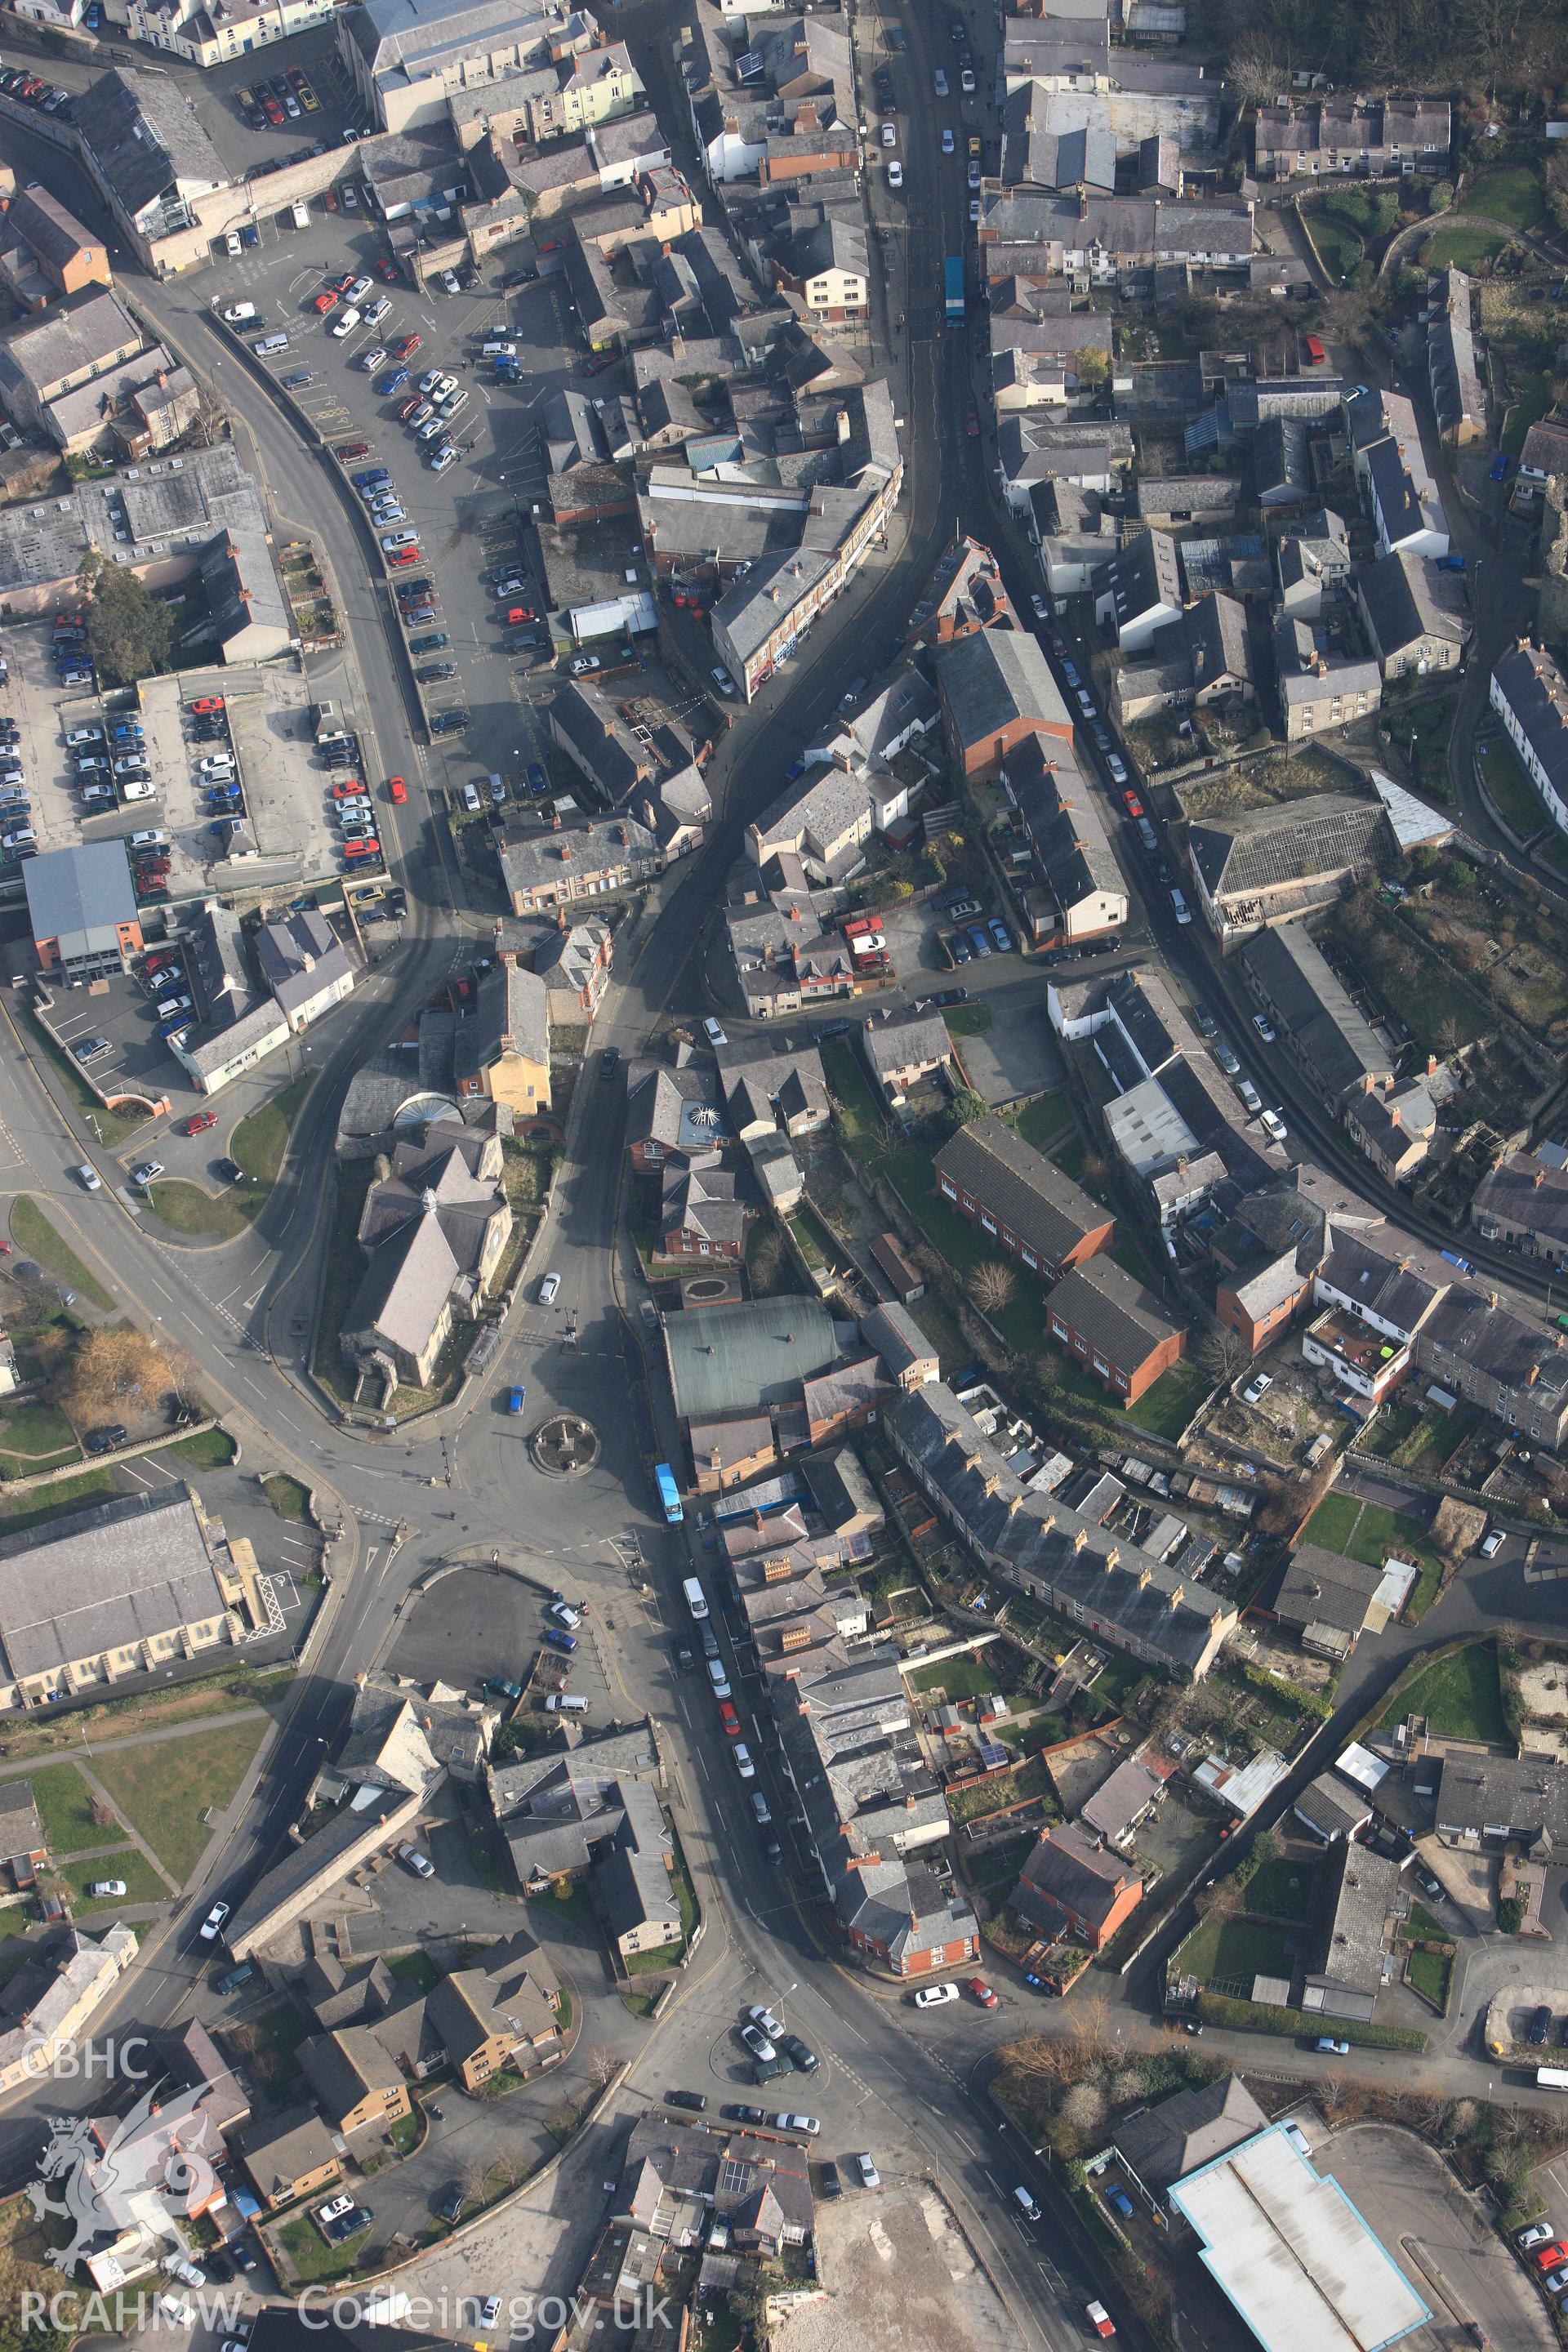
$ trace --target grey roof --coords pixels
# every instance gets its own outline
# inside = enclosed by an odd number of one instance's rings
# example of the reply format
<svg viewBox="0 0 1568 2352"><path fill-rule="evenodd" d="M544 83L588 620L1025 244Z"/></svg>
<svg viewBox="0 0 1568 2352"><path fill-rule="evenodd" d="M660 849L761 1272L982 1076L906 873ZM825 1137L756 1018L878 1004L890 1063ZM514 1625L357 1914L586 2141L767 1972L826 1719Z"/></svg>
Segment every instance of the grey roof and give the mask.
<svg viewBox="0 0 1568 2352"><path fill-rule="evenodd" d="M1533 1408L1560 1402L1568 1384L1568 1350L1558 1345L1558 1333L1542 1328L1497 1301L1496 1295L1465 1284L1454 1284L1441 1296L1422 1328L1423 1344L1435 1361L1459 1362L1508 1388L1519 1391Z"/></svg>
<svg viewBox="0 0 1568 2352"><path fill-rule="evenodd" d="M68 377L99 370L109 355L128 344L138 347L143 340L137 325L112 291L94 285L59 308L23 320L6 331L0 344L0 382L21 381L39 396Z"/></svg>
<svg viewBox="0 0 1568 2352"><path fill-rule="evenodd" d="M258 2188L270 2196L291 2189L294 2182L338 2160L332 2140L320 2116L304 2105L295 2105L250 2127L243 2138L242 2151L246 2164Z"/></svg>
<svg viewBox="0 0 1568 2352"><path fill-rule="evenodd" d="M895 1078L905 1069L928 1066L942 1066L952 1058L952 1043L940 1012L925 1012L916 1005L907 1005L865 1022L861 1032L866 1052L875 1072L885 1081Z"/></svg>
<svg viewBox="0 0 1568 2352"><path fill-rule="evenodd" d="M1452 268L1443 274L1444 306L1428 329L1428 367L1434 406L1441 429L1447 432L1468 421L1485 431L1486 403L1471 323L1471 281L1464 272Z"/></svg>
<svg viewBox="0 0 1568 2352"><path fill-rule="evenodd" d="M369 2025L353 2024L306 2039L297 2048L295 2059L329 2118L337 2126L369 2095L402 2087L404 2078L395 2059Z"/></svg>
<svg viewBox="0 0 1568 2352"><path fill-rule="evenodd" d="M674 1843L656 1790L645 1780L628 1780L620 1790L623 1817L612 1851L598 1867L598 1885L613 1936L618 1937L648 1924L679 1923L679 1907L668 1865Z"/></svg>
<svg viewBox="0 0 1568 2352"><path fill-rule="evenodd" d="M1468 617L1457 600L1444 595L1441 584L1448 575L1439 574L1426 560L1399 549L1362 568L1356 576L1356 591L1376 649L1384 662L1420 639L1436 638L1459 646L1468 635Z"/></svg>
<svg viewBox="0 0 1568 2352"><path fill-rule="evenodd" d="M412 1218L376 1245L343 1319L344 1337L383 1341L415 1357L422 1356L449 1300L458 1276L458 1263L442 1226L439 1213L433 1209Z"/></svg>
<svg viewBox="0 0 1568 2352"><path fill-rule="evenodd" d="M1335 1224L1331 1229L1331 1245L1318 1272L1318 1279L1352 1301L1368 1315L1407 1335L1414 1332L1423 1322L1448 1285L1448 1272L1434 1254L1386 1225L1378 1229L1375 1236Z"/></svg>
<svg viewBox="0 0 1568 2352"><path fill-rule="evenodd" d="M1184 620L1195 689L1200 694L1222 678L1250 683L1253 672L1246 610L1237 599L1219 592L1208 592L1185 611Z"/></svg>
<svg viewBox="0 0 1568 2352"><path fill-rule="evenodd" d="M938 1382L924 1385L889 1406L884 1419L900 1451L917 1466L928 1490L964 1530L973 1546L1021 1585L1042 1586L1090 1614L1112 1640L1125 1634L1173 1669L1191 1669L1208 1646L1217 1619L1234 1622L1234 1611L1201 1584L1187 1585L1179 1574L1125 1539L1115 1540L1055 1497L1028 1492L952 1391Z"/></svg>
<svg viewBox="0 0 1568 2352"><path fill-rule="evenodd" d="M1114 2129L1114 2146L1146 2189L1157 2193L1267 2127L1268 2118L1239 2077L1231 2074L1198 2088L1178 2092L1129 2117Z"/></svg>
<svg viewBox="0 0 1568 2352"><path fill-rule="evenodd" d="M980 743L1021 719L1052 725L1059 730L1070 727L1070 719L1050 667L1034 637L1019 631L985 628L937 650L934 656L942 695L962 744Z"/></svg>
<svg viewBox="0 0 1568 2352"><path fill-rule="evenodd" d="M1568 686L1552 656L1521 641L1500 657L1493 669L1493 682L1518 723L1527 743L1551 785L1568 803Z"/></svg>
<svg viewBox="0 0 1568 2352"><path fill-rule="evenodd" d="M1140 1881L1142 1870L1123 1856L1106 1850L1073 1823L1058 1824L1041 1835L1025 1860L1019 1883L1009 1902L1036 1925L1047 1925L1058 1904L1097 1927L1106 1921L1129 1883Z"/></svg>
<svg viewBox="0 0 1568 2352"><path fill-rule="evenodd" d="M861 1329L868 1345L875 1350L896 1380L919 1363L929 1362L934 1370L940 1352L906 1307L897 1302L878 1305L861 1318Z"/></svg>
<svg viewBox="0 0 1568 2352"><path fill-rule="evenodd" d="M649 829L632 818L574 819L563 827L508 833L499 854L503 877L509 891L522 893L550 888L578 892L589 879L602 879L614 888L613 876L624 870L635 876L659 861L658 846Z"/></svg>
<svg viewBox="0 0 1568 2352"><path fill-rule="evenodd" d="M1382 802L1337 793L1322 793L1192 824L1189 838L1190 855L1211 897L1219 898L1256 892L1352 869L1378 856L1391 843L1388 821Z"/></svg>
<svg viewBox="0 0 1568 2352"><path fill-rule="evenodd" d="M1328 1843L1351 1834L1371 1816L1372 1807L1367 1795L1331 1768L1315 1777L1295 1801L1295 1811Z"/></svg>
<svg viewBox="0 0 1568 2352"><path fill-rule="evenodd" d="M117 926L136 921L137 905L123 841L111 840L72 846L38 855L23 866L32 934L36 940L60 940L62 943L115 932Z"/></svg>
<svg viewBox="0 0 1568 2352"><path fill-rule="evenodd" d="M549 1068L549 992L543 977L504 956L479 979L472 1014L459 1022L455 1037L454 1069L459 1079L489 1067L510 1053Z"/></svg>
<svg viewBox="0 0 1568 2352"><path fill-rule="evenodd" d="M45 1850L46 1842L31 1784L27 1780L17 1780L0 1784L0 1863L11 1863Z"/></svg>
<svg viewBox="0 0 1568 2352"><path fill-rule="evenodd" d="M1279 1014L1298 1052L1327 1089L1339 1097L1370 1077L1380 1080L1393 1076L1392 1057L1305 929L1298 923L1286 923L1255 932L1242 946L1242 958L1266 1000Z"/></svg>
<svg viewBox="0 0 1568 2352"><path fill-rule="evenodd" d="M79 1660L224 1615L226 1607L195 1503L183 1485L116 1499L56 1520L34 1531L0 1538L0 1646L11 1679L44 1674Z"/></svg>
<svg viewBox="0 0 1568 2352"><path fill-rule="evenodd" d="M110 71L73 100L72 127L90 154L101 176L129 215L138 216L150 205L180 191L197 193L228 186L233 176L184 92L172 79L156 79L153 73Z"/></svg>
<svg viewBox="0 0 1568 2352"><path fill-rule="evenodd" d="M1096 1834L1114 1843L1164 1793L1165 1780L1140 1757L1128 1757L1119 1763L1110 1776L1080 1808L1077 1818Z"/></svg>
<svg viewBox="0 0 1568 2352"><path fill-rule="evenodd" d="M1206 475L1170 477L1140 476L1136 488L1138 514L1146 519L1174 516L1208 516L1221 518L1234 514L1238 505L1241 486L1237 477Z"/></svg>
<svg viewBox="0 0 1568 2352"><path fill-rule="evenodd" d="M1384 1577L1382 1565L1371 1565L1327 1550L1314 1543L1300 1544L1291 1557L1275 1605L1278 1616L1288 1624L1329 1626L1353 1640L1364 1628L1372 1601Z"/></svg>
<svg viewBox="0 0 1568 2352"><path fill-rule="evenodd" d="M1471 1202L1471 1217L1481 1225L1490 1215L1560 1244L1568 1240L1568 1168L1555 1168L1533 1152L1520 1150L1506 1155L1484 1176Z"/></svg>
<svg viewBox="0 0 1568 2352"><path fill-rule="evenodd" d="M1383 1981L1383 1961L1391 1917L1406 1914L1410 1899L1397 1862L1350 1840L1338 1848L1329 1865L1336 1874L1332 1900L1321 1940L1320 1967L1304 1979L1303 2006L1331 2016L1370 2017Z"/></svg>
<svg viewBox="0 0 1568 2352"><path fill-rule="evenodd" d="M1540 1754L1528 1754L1517 1759L1502 1756L1474 1756L1450 1751L1442 1759L1435 1817L1440 1829L1479 1833L1499 1831L1524 1839L1531 1847L1543 1838L1556 1848L1568 1843L1568 1769Z"/></svg>
<svg viewBox="0 0 1568 2352"><path fill-rule="evenodd" d="M827 1370L839 1353L833 1321L822 1301L799 1295L688 1310L664 1318L664 1338L676 1410L682 1418L698 1418L727 1411L742 1412L797 1400L802 1382Z"/></svg>
<svg viewBox="0 0 1568 2352"><path fill-rule="evenodd" d="M1003 1119L989 1114L967 1123L943 1145L933 1162L938 1178L947 1177L969 1193L1054 1269L1091 1234L1110 1224L1110 1215L1071 1179L1047 1160Z"/></svg>
<svg viewBox="0 0 1568 2352"><path fill-rule="evenodd" d="M720 1075L705 1064L691 1064L679 1067L661 1062L632 1063L627 1071L626 1137L628 1144L652 1141L668 1150L707 1150L734 1139L720 1101Z"/></svg>
<svg viewBox="0 0 1568 2352"><path fill-rule="evenodd" d="M1131 1371L1182 1327L1165 1315L1159 1299L1114 1259L1101 1255L1069 1272L1049 1295L1048 1313L1059 1316L1114 1368Z"/></svg>

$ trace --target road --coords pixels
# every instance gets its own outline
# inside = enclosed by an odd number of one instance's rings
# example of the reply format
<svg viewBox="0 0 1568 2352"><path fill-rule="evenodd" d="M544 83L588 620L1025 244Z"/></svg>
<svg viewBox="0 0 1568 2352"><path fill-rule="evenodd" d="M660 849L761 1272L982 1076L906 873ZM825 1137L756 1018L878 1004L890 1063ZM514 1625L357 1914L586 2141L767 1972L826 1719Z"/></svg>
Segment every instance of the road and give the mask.
<svg viewBox="0 0 1568 2352"><path fill-rule="evenodd" d="M813 1922L757 1844L734 1832L731 1767L710 1711L673 1671L666 1610L694 1555L652 1512L647 1465L674 1443L668 1401L642 1374L635 1263L620 1236L620 1095L585 1070L576 1091L562 1170L532 1268L563 1276L554 1305L516 1314L485 1397L407 1431L382 1434L340 1426L307 1375L307 1342L329 1226L320 1179L347 1079L469 951L479 924L454 895L445 828L419 790L382 835L413 910L396 954L338 1018L272 1203L251 1234L218 1252L197 1252L153 1238L112 1184L89 1201L65 1173L89 1153L51 1077L18 1053L0 1056L0 1117L22 1156L9 1188L38 1194L87 1262L191 1356L248 1451L293 1468L341 1508L346 1531L324 1607L268 1768L227 1845L209 1858L178 1916L149 1936L138 1970L95 2030L163 2022L187 2008L204 1971L194 1925L216 1891L234 1900L278 1851L320 1757L346 1717L353 1673L386 1656L409 1589L442 1560L500 1547L595 1603L626 1712L652 1712L668 1750L682 1833L712 1929L672 2014L633 2074L651 2093L672 2049L732 2084L729 2027L741 1999L785 1999L790 2021L825 2053L823 2095L847 2108L859 2140L923 2157L961 2200L1026 2334L1055 2352L1082 2342L1078 2309L1098 2284L1071 2229L1015 2227L1005 2202L1017 2178L1042 2184L1031 2158L1006 2155L982 2087L1000 2043L1022 2026L1058 2031L1065 2012L1010 1992L992 2015L968 2004L919 2020L820 1951ZM941 257L968 249L962 162L910 171L900 207L879 181L873 202L901 280L907 480L897 541L814 632L808 663L780 673L715 755L710 781L721 816L703 851L665 877L634 952L618 960L594 1039L637 1053L670 1009L702 1008L702 950L740 836L856 676L872 672L895 644L931 564L958 528L993 543L1020 611L1038 585L997 505L985 442L962 429L984 349L984 319L950 333L940 315ZM201 367L216 365L277 515L311 529L342 584L349 646L337 683L369 738L371 771L430 781L431 763L416 740L402 643L366 556L362 517L279 405L215 342L201 280L134 289L151 317ZM1219 962L1128 858L1159 951L1211 1005L1226 1004L1243 1063L1325 1165L1417 1227L1404 1197L1384 1193L1280 1056L1264 1056ZM539 1478L493 1396L516 1381L529 1389L529 1423L553 1403L588 1413L605 1448L590 1480L569 1487ZM1419 1629L1358 1651L1338 1715L1299 1772L1315 1770L1340 1727L1414 1650L1441 1638L1492 1596L1466 1582ZM927 97L946 27L905 17L908 63L896 68L906 160L937 122L991 127L979 105L934 116ZM662 38L664 12L640 4L617 17L679 151L684 115ZM1156 2049L1163 2037L1147 2015L1163 1945L1126 1982L1110 1985L1110 2036L1126 2049ZM43 2127L37 2104L0 2118L0 2179L25 2178ZM656 1580L652 1607L630 1606L616 1542L635 1534ZM1360 2053L1354 2066L1372 2079L1408 2079L1409 2061ZM1213 2035L1217 2053L1257 2062L1256 2040ZM981 88L996 33L974 17ZM1441 2059L1441 2080L1470 2078L1458 2055Z"/></svg>

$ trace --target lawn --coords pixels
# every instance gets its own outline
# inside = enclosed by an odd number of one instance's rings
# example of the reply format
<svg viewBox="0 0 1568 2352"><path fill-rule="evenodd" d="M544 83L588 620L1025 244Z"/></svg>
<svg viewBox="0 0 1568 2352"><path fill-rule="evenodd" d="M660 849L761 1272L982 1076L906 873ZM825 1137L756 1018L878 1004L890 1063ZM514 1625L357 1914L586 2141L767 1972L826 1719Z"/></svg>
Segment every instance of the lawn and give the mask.
<svg viewBox="0 0 1568 2352"><path fill-rule="evenodd" d="M1422 253L1422 265L1429 269L1455 267L1472 271L1490 263L1503 248L1506 240L1500 234L1452 216L1443 221L1427 240Z"/></svg>
<svg viewBox="0 0 1568 2352"><path fill-rule="evenodd" d="M559 1892L531 1893L526 1899L531 1913L536 1910L541 1914L540 1925L547 1932L551 1920L593 1925L594 1914L586 1885L579 1883L573 1885Z"/></svg>
<svg viewBox="0 0 1568 2352"><path fill-rule="evenodd" d="M174 1876L183 1884L194 1872L213 1833L206 1811L221 1812L234 1796L265 1735L266 1725L253 1721L220 1727L149 1747L99 1756L94 1769L134 1826Z"/></svg>
<svg viewBox="0 0 1568 2352"><path fill-rule="evenodd" d="M90 1118L106 1146L113 1149L148 1123L149 1112L143 1108L122 1110L109 1109L92 1089L74 1060L57 1045L29 1006L25 1011L25 1022L30 1030L36 1049L51 1064L62 1087L82 1118Z"/></svg>
<svg viewBox="0 0 1568 2352"><path fill-rule="evenodd" d="M1546 811L1509 744L1500 734L1492 740L1484 752L1478 752L1478 762L1486 789L1505 823L1522 838L1528 839L1540 831L1546 819Z"/></svg>
<svg viewBox="0 0 1568 2352"><path fill-rule="evenodd" d="M853 1157L875 1153L885 1140L886 1128L867 1077L848 1041L841 1037L829 1040L821 1049L825 1075L834 1101L841 1138Z"/></svg>
<svg viewBox="0 0 1568 2352"><path fill-rule="evenodd" d="M96 1470L60 1482L26 1498L23 1507L0 1510L0 1534L11 1536L78 1510L86 1504L108 1498L115 1492L113 1480L107 1471Z"/></svg>
<svg viewBox="0 0 1568 2352"><path fill-rule="evenodd" d="M974 1698L996 1688L996 1666L986 1664L986 1652L961 1654L921 1668L907 1677L910 1690L923 1692L942 1690L947 1702Z"/></svg>
<svg viewBox="0 0 1568 2352"><path fill-rule="evenodd" d="M1173 1441L1184 1428L1212 1383L1195 1361L1182 1360L1173 1366L1125 1411L1126 1420L1154 1435Z"/></svg>
<svg viewBox="0 0 1568 2352"><path fill-rule="evenodd" d="M1320 1505L1307 1524L1302 1539L1331 1551L1345 1553L1361 1508L1359 1498L1349 1495L1331 1494Z"/></svg>
<svg viewBox="0 0 1568 2352"><path fill-rule="evenodd" d="M1073 1132L1050 1155L1055 1164L1075 1181L1081 1181L1083 1170L1089 1156L1089 1148L1082 1137Z"/></svg>
<svg viewBox="0 0 1568 2352"><path fill-rule="evenodd" d="M1014 1294L1002 1307L986 1311L1010 1345L1027 1354L1038 1351L1043 1337L1044 1289L1039 1280L1019 1267L944 1200L938 1190L931 1153L921 1144L902 1144L883 1154L882 1165L908 1208L944 1261L961 1281L984 1265L1003 1265L1014 1277Z"/></svg>
<svg viewBox="0 0 1568 2352"><path fill-rule="evenodd" d="M75 1764L62 1763L28 1775L48 1849L54 1859L119 1842L124 1834L115 1822L101 1827L92 1820L93 1794Z"/></svg>
<svg viewBox="0 0 1568 2352"><path fill-rule="evenodd" d="M1304 1924L1310 1916L1317 1873L1314 1863L1281 1857L1261 1864L1246 1888L1245 1900L1249 1912L1267 1917Z"/></svg>
<svg viewBox="0 0 1568 2352"><path fill-rule="evenodd" d="M115 1852L63 1866L59 1874L71 1889L70 1908L78 1918L112 1916L131 1904L148 1904L169 1901L169 1889L142 1854L134 1846L125 1846ZM124 1880L128 1893L122 1897L89 1901L85 1892L89 1884L114 1878ZM98 1832L101 1841L115 1834L113 1831Z"/></svg>
<svg viewBox="0 0 1568 2352"><path fill-rule="evenodd" d="M1338 1494L1326 1497L1307 1526L1305 1539L1371 1567L1381 1568L1390 1557L1416 1566L1419 1573L1404 1612L1411 1622L1418 1622L1436 1597L1443 1575L1443 1563L1427 1544L1421 1521L1352 1496Z"/></svg>
<svg viewBox="0 0 1568 2352"><path fill-rule="evenodd" d="M266 1196L258 1194L253 1200L229 1190L212 1195L195 1183L168 1178L146 1187L150 1209L160 1223L174 1231L191 1236L229 1240L246 1232Z"/></svg>
<svg viewBox="0 0 1568 2352"><path fill-rule="evenodd" d="M163 1450L190 1462L198 1467L217 1468L229 1466L235 1459L236 1448L234 1440L222 1429L215 1426L175 1442Z"/></svg>
<svg viewBox="0 0 1568 2352"><path fill-rule="evenodd" d="M1352 224L1334 212L1316 209L1304 215L1325 271L1333 278L1347 279L1362 260L1364 249L1361 235Z"/></svg>
<svg viewBox="0 0 1568 2352"><path fill-rule="evenodd" d="M1284 1926L1245 1916L1205 1922L1182 1949L1182 1965L1206 1984L1221 1980L1249 1985L1255 1975L1290 1978L1293 1965L1288 1931Z"/></svg>
<svg viewBox="0 0 1568 2352"><path fill-rule="evenodd" d="M300 2280L307 2283L335 2277L350 2270L369 2232L363 2231L341 2244L330 2245L309 2217L303 2214L279 2227L276 2234Z"/></svg>
<svg viewBox="0 0 1568 2352"><path fill-rule="evenodd" d="M669 1944L628 1955L624 1958L626 1974L634 1976L674 1969L684 1949L684 1939L679 1938Z"/></svg>
<svg viewBox="0 0 1568 2352"><path fill-rule="evenodd" d="M426 1992L438 1981L438 1972L427 1954L416 1949L387 1961L388 1971L396 1979L413 1983Z"/></svg>
<svg viewBox="0 0 1568 2352"><path fill-rule="evenodd" d="M1519 229L1532 227L1545 216L1545 197L1540 173L1527 166L1518 166L1482 173L1472 182L1464 196L1462 209L1495 219Z"/></svg>
<svg viewBox="0 0 1568 2352"><path fill-rule="evenodd" d="M944 1013L945 1024L951 1035L961 1037L984 1034L992 1027L994 1017L992 1008L983 1002L952 1008Z"/></svg>
<svg viewBox="0 0 1568 2352"><path fill-rule="evenodd" d="M314 1070L306 1070L236 1127L229 1139L229 1154L257 1186L269 1189L277 1181L287 1150L289 1134L315 1076Z"/></svg>
<svg viewBox="0 0 1568 2352"><path fill-rule="evenodd" d="M1450 1957L1424 1951L1411 1951L1406 1957L1406 1974L1409 1983L1434 2003L1441 2012L1447 2010L1454 1961Z"/></svg>
<svg viewBox="0 0 1568 2352"><path fill-rule="evenodd" d="M1425 1716L1433 1735L1501 1745L1509 1738L1502 1710L1496 1651L1489 1641L1469 1645L1434 1663L1393 1698L1380 1721L1380 1727L1390 1727L1409 1716Z"/></svg>
<svg viewBox="0 0 1568 2352"><path fill-rule="evenodd" d="M286 1154L289 1134L316 1073L308 1069L237 1125L229 1139L229 1154L246 1172L247 1181L211 1195L198 1185L172 1179L149 1187L149 1199L154 1214L172 1229L187 1234L232 1239L247 1230L267 1203Z"/></svg>
<svg viewBox="0 0 1568 2352"><path fill-rule="evenodd" d="M272 1474L262 1482L263 1491L275 1513L284 1520L300 1521L305 1517L309 1496L307 1488L297 1480L284 1474Z"/></svg>
<svg viewBox="0 0 1568 2352"><path fill-rule="evenodd" d="M1071 1130L1073 1123L1071 1108L1064 1096L1042 1095L1020 1108L1012 1120L1019 1134L1037 1150L1045 1151L1060 1137Z"/></svg>
<svg viewBox="0 0 1568 2352"><path fill-rule="evenodd" d="M0 1433L0 1475L9 1478L23 1477L80 1456L80 1448L68 1418L55 1407L37 1402L18 1405L5 1412Z"/></svg>
<svg viewBox="0 0 1568 2352"><path fill-rule="evenodd" d="M22 1195L12 1203L8 1228L14 1244L42 1265L70 1290L105 1312L113 1312L118 1303L94 1277L32 1198Z"/></svg>

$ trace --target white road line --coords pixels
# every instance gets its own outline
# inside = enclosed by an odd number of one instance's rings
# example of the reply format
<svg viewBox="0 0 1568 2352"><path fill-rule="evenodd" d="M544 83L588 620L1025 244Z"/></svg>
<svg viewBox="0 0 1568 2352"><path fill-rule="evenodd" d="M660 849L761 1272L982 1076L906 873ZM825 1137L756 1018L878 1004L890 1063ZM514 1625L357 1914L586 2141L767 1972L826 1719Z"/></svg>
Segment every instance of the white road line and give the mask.
<svg viewBox="0 0 1568 2352"><path fill-rule="evenodd" d="M121 1465L128 1475L145 1486L150 1486L152 1483L151 1479L146 1477L131 1463Z"/></svg>
<svg viewBox="0 0 1568 2352"><path fill-rule="evenodd" d="M248 1375L241 1375L245 1384L250 1386L254 1392L265 1399L267 1392Z"/></svg>

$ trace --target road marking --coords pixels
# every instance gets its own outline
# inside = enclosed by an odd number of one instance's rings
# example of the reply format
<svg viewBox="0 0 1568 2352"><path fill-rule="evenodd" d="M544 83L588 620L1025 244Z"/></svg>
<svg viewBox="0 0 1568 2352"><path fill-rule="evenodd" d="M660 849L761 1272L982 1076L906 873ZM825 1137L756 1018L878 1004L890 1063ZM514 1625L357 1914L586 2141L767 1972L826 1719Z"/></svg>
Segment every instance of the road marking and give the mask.
<svg viewBox="0 0 1568 2352"><path fill-rule="evenodd" d="M268 1393L247 1373L240 1375L245 1384L251 1387L254 1392L265 1399Z"/></svg>

